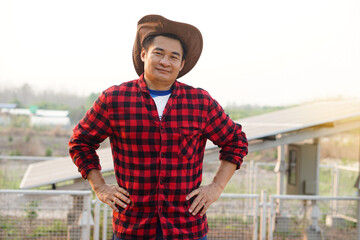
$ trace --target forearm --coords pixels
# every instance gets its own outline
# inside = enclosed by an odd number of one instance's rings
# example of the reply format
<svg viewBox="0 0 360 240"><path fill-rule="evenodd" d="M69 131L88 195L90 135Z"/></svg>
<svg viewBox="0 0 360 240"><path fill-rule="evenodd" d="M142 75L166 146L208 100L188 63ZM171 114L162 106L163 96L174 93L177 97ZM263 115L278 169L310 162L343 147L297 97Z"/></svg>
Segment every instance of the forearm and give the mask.
<svg viewBox="0 0 360 240"><path fill-rule="evenodd" d="M98 169L93 169L88 173L87 178L89 182L89 183L94 191L95 192L102 186L106 184L106 183L102 175L101 171L97 170Z"/></svg>
<svg viewBox="0 0 360 240"><path fill-rule="evenodd" d="M213 184L214 183L220 188L221 192L224 190L227 184L233 175L236 170L237 166L237 165L231 162L225 160L221 160L221 162L213 180Z"/></svg>

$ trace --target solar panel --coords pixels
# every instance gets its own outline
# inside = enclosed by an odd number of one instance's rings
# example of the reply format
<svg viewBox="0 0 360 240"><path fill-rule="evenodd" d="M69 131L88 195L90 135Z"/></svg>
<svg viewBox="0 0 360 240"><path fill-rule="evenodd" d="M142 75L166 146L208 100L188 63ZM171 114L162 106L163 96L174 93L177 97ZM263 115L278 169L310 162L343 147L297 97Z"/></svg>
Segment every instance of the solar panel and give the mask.
<svg viewBox="0 0 360 240"><path fill-rule="evenodd" d="M241 119L236 121L243 126L243 130L246 134L249 141L272 136L302 129L321 125L360 116L360 100L345 100L343 101L332 101L311 103L287 109L277 111L256 116Z"/></svg>

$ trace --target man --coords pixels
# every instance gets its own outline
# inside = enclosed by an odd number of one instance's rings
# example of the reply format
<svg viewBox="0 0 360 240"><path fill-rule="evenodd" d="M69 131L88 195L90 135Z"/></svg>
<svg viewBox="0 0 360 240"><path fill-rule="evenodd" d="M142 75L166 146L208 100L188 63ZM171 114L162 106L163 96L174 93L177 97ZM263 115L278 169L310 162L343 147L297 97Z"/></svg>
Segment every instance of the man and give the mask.
<svg viewBox="0 0 360 240"><path fill-rule="evenodd" d="M75 128L70 143L70 153L82 176L88 180L98 198L113 209L113 239L206 239L208 228L205 212L212 203L217 200L236 169L240 168L243 158L247 153L247 140L239 125L234 123L224 112L220 105L204 90L191 87L176 80L191 70L199 59L202 49L202 37L200 31L194 26L169 20L159 15L148 15L139 20L136 38L133 50L133 61L139 79L111 87L102 93L88 112ZM220 155L221 162L212 184L200 186L202 179L202 168L205 145L208 138L221 148ZM101 168L95 151L108 136L111 142L117 186L111 186L106 184L100 172Z"/></svg>

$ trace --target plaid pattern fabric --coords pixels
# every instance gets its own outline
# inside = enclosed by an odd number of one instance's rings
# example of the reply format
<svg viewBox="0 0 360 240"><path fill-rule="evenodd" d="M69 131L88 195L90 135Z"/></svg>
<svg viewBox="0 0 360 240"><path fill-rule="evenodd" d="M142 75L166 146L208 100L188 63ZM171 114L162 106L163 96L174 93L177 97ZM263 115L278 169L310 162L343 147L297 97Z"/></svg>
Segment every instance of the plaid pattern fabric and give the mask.
<svg viewBox="0 0 360 240"><path fill-rule="evenodd" d="M157 222L159 218L165 239L197 239L202 237L209 231L205 214L202 218L198 213L195 217L187 211L194 199L186 200L186 196L193 190L200 186L202 179L202 168L205 145L208 138L220 147L220 159L235 163L239 169L243 158L247 153L247 139L240 126L232 121L224 112L220 105L205 91L201 89L197 89L176 81L173 85L172 92L164 111L163 117L160 122L155 104L149 93L142 75L139 79L111 87L102 93L88 112L75 128L69 144L71 157L85 180L90 170L95 169L101 169L98 157L95 150L99 147L99 143L109 137L112 149L116 178L119 186L126 189L130 195L131 202L126 209L120 209L119 213L114 212L113 227L115 235L122 239L155 239Z"/></svg>

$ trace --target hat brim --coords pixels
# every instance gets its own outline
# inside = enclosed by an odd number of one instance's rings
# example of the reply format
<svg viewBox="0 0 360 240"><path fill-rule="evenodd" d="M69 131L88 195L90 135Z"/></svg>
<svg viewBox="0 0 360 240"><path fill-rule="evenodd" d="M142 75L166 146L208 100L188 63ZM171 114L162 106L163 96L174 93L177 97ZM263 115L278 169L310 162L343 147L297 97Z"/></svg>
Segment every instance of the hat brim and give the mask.
<svg viewBox="0 0 360 240"><path fill-rule="evenodd" d="M138 21L137 32L133 49L133 60L134 66L136 71L139 76L144 73L144 64L140 56L143 41L146 37L151 35L172 34L177 36L183 43L186 49L187 53L185 57L185 63L183 68L179 73L177 79L183 76L191 70L196 64L200 57L202 50L203 45L203 41L201 33L197 28L189 24L173 21L167 19L159 15L147 15L142 18Z"/></svg>

